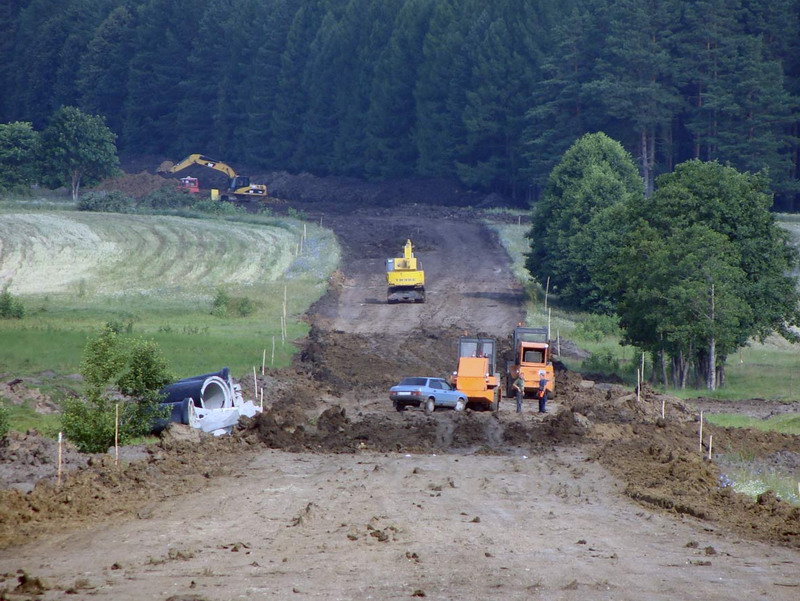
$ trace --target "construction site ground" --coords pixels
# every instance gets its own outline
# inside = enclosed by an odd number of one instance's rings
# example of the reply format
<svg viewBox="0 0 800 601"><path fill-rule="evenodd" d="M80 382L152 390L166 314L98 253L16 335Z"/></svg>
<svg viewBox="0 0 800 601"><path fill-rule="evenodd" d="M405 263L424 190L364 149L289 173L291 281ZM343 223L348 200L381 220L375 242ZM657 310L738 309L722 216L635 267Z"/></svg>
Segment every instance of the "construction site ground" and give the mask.
<svg viewBox="0 0 800 601"><path fill-rule="evenodd" d="M50 442L34 435L13 437L0 454L8 481L16 469L18 487L0 491L0 599L140 599L145 600L321 599L554 600L796 600L800 594L800 510L768 493L755 500L733 492L722 469L699 443L698 405L658 394L644 386L640 396L620 386L586 381L579 374L562 370L557 375L558 394L541 416L529 399L520 415L506 398L498 411L393 411L386 390L403 375L445 375L456 367L455 342L464 332L497 337L506 351L513 326L523 319L521 286L513 280L507 255L474 211L432 206L402 207L345 213L307 204L303 210L339 234L344 262L328 293L308 314L311 330L293 367L260 375L268 410L252 420L244 420L233 436L192 441L197 432L177 429L155 447L126 449L118 466L111 455L87 457L72 453L72 469L56 486ZM798 437L746 430L727 430L704 425L719 450L797 468L800 457ZM396 255L407 237L413 240L428 277L426 304L385 304L384 259ZM724 406L762 416L763 403L753 401ZM253 381L243 378L244 393L252 392ZM797 402L779 409L798 411ZM31 491L32 480L47 475Z"/></svg>

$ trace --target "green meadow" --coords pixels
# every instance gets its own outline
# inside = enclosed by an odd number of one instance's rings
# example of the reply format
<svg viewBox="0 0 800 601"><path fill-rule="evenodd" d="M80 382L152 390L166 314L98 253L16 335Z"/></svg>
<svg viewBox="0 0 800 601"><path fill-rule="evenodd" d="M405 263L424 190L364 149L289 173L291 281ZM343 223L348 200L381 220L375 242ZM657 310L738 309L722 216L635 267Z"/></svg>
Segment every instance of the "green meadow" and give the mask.
<svg viewBox="0 0 800 601"><path fill-rule="evenodd" d="M287 366L296 347L291 343L307 333L307 325L299 318L325 292L329 275L338 265L340 253L334 236L329 231L295 219L264 216L238 216L234 218L192 218L173 216L91 213L37 208L23 211L21 202L17 207L4 206L0 218L0 283L25 306L24 319L0 319L0 373L16 377L36 377L45 372L62 378L79 372L82 353L87 340L108 324L124 335L157 341L176 377L185 377L229 367L235 377L243 377L262 365Z"/></svg>

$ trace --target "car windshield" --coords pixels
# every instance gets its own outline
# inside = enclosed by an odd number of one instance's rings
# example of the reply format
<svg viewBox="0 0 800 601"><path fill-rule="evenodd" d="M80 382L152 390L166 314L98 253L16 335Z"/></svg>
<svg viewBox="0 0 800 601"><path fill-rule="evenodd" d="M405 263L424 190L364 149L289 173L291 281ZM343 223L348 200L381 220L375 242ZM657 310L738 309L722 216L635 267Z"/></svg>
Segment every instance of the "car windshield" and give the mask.
<svg viewBox="0 0 800 601"><path fill-rule="evenodd" d="M427 382L427 378L415 377L410 377L406 378L403 378L398 385L403 386L425 386Z"/></svg>

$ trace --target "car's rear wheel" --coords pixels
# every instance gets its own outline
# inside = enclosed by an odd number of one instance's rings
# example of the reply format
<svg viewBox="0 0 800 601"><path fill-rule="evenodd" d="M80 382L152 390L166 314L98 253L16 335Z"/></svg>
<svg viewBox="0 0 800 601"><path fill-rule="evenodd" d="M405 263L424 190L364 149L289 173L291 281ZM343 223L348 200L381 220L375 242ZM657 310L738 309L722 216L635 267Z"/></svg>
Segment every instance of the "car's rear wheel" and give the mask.
<svg viewBox="0 0 800 601"><path fill-rule="evenodd" d="M425 402L424 407L425 414L426 413L430 414L434 412L435 408L435 401L433 397L429 397Z"/></svg>
<svg viewBox="0 0 800 601"><path fill-rule="evenodd" d="M395 400L394 405L396 411L401 412L405 410L405 405L402 403L396 402Z"/></svg>

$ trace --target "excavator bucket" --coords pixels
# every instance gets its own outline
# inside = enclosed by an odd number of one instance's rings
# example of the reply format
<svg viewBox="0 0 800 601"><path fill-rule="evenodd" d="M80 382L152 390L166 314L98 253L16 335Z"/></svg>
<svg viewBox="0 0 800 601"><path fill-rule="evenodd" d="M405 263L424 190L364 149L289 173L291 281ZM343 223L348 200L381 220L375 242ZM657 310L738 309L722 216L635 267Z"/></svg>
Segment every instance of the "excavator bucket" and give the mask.
<svg viewBox="0 0 800 601"><path fill-rule="evenodd" d="M160 173L169 172L171 168L176 164L168 160L161 163L161 164L156 171Z"/></svg>

